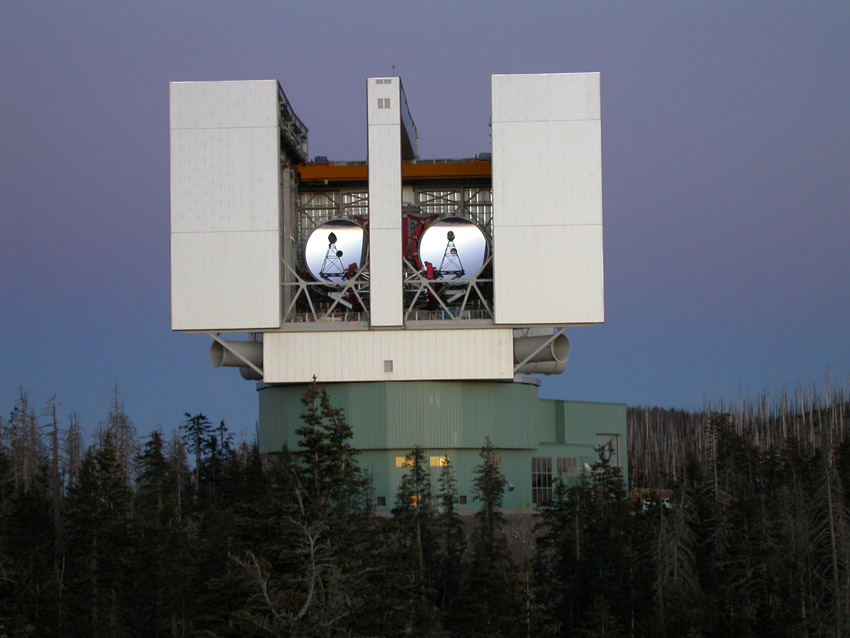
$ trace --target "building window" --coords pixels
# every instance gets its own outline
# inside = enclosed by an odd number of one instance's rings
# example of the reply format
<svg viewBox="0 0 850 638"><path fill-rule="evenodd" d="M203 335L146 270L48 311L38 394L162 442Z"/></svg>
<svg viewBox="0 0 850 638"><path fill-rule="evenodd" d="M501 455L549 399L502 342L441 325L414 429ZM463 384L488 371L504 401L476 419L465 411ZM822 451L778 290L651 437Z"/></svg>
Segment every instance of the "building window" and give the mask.
<svg viewBox="0 0 850 638"><path fill-rule="evenodd" d="M535 505L550 502L552 495L552 467L551 458L537 457L532 457L532 501Z"/></svg>
<svg viewBox="0 0 850 638"><path fill-rule="evenodd" d="M395 457L395 467L402 468L413 467L414 463L413 459L405 457Z"/></svg>
<svg viewBox="0 0 850 638"><path fill-rule="evenodd" d="M619 448L619 435L613 434L596 434L596 445L600 460L608 459L611 467L621 467Z"/></svg>
<svg viewBox="0 0 850 638"><path fill-rule="evenodd" d="M449 464L449 460L448 456L430 456L430 467L447 467Z"/></svg>
<svg viewBox="0 0 850 638"><path fill-rule="evenodd" d="M389 109L390 107L390 98L378 98L378 109Z"/></svg>
<svg viewBox="0 0 850 638"><path fill-rule="evenodd" d="M459 505L466 505L467 503L467 495L460 495L459 498L458 503L459 501Z"/></svg>
<svg viewBox="0 0 850 638"><path fill-rule="evenodd" d="M393 372L393 360L384 360L383 365L384 363L384 371L385 373L389 373Z"/></svg>
<svg viewBox="0 0 850 638"><path fill-rule="evenodd" d="M386 506L386 497L384 496L378 496L376 500L376 502L377 506L382 507Z"/></svg>
<svg viewBox="0 0 850 638"><path fill-rule="evenodd" d="M493 456L489 458L487 462L492 466L499 468L501 468L502 461L501 456Z"/></svg>
<svg viewBox="0 0 850 638"><path fill-rule="evenodd" d="M564 475L568 477L573 477L577 476L577 458L565 457L561 457L557 459L557 468L558 476Z"/></svg>

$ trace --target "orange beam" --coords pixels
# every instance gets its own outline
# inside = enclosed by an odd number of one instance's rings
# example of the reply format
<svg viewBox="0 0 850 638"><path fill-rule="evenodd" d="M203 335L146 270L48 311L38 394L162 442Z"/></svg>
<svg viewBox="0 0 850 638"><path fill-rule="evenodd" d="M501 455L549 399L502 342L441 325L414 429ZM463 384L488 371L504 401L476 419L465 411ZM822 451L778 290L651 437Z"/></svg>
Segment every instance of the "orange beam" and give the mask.
<svg viewBox="0 0 850 638"><path fill-rule="evenodd" d="M475 160L466 162L424 163L403 163L402 168L402 181L430 180L442 180L479 179L491 177L491 161L485 160ZM367 164L347 165L315 164L296 166L302 182L368 182L368 168Z"/></svg>

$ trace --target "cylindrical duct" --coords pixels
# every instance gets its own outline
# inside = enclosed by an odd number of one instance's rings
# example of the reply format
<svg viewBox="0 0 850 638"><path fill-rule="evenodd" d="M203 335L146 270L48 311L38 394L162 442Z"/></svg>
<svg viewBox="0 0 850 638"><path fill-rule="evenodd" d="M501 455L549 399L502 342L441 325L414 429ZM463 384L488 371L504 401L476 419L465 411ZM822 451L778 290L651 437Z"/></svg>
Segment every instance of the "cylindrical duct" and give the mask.
<svg viewBox="0 0 850 638"><path fill-rule="evenodd" d="M211 362L214 367L247 367L245 361L237 356L233 353L238 351L239 355L257 367L262 367L263 355L263 347L261 342L253 341L231 341L227 342L227 348L221 345L218 341L214 341L211 346L210 351Z"/></svg>
<svg viewBox="0 0 850 638"><path fill-rule="evenodd" d="M250 381L262 381L263 377L252 368L245 366L239 367L240 374L243 379Z"/></svg>
<svg viewBox="0 0 850 638"><path fill-rule="evenodd" d="M567 360L562 361L556 361L532 363L525 363L517 372L525 374L560 374L564 372L567 365Z"/></svg>
<svg viewBox="0 0 850 638"><path fill-rule="evenodd" d="M569 341L565 335L561 334L545 346L526 363L557 362L566 362L570 353L570 346ZM514 362L519 363L551 338L550 334L545 336L521 337L514 340Z"/></svg>

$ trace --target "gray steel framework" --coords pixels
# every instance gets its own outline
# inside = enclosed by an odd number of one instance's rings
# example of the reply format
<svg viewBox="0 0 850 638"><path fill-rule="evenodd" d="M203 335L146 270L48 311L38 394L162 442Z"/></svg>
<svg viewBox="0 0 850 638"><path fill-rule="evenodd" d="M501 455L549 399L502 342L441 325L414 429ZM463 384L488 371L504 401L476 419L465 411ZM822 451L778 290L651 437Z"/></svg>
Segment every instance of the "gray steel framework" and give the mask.
<svg viewBox="0 0 850 638"><path fill-rule="evenodd" d="M442 280L428 279L424 268L418 266L418 257L403 259L404 315L405 322L483 322L493 324L492 277L492 188L488 185L462 185L431 186L414 189L414 204L405 205L404 211L417 219L430 220L458 217L470 220L482 230L488 244L487 255L478 276L465 280ZM295 261L283 260L285 298L287 302L282 310L282 324L326 322L362 323L369 320L368 304L369 288L369 254L367 241L363 263L351 279L335 284L314 281L307 268L305 250L308 238L315 229L332 220L349 220L368 228L369 203L367 190L358 189L323 190L301 191L297 198Z"/></svg>

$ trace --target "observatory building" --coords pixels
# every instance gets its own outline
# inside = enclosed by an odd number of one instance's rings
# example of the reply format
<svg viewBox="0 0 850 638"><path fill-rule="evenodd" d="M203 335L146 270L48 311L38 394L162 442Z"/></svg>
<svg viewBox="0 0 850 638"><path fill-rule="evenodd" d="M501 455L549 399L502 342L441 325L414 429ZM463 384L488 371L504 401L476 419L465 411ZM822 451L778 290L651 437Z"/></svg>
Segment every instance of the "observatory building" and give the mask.
<svg viewBox="0 0 850 638"><path fill-rule="evenodd" d="M596 459L598 445L610 444L611 461L625 469L625 405L539 400L537 375L564 372L570 349L565 330L604 321L600 94L598 73L497 76L492 76L491 151L468 159L420 159L417 132L400 77L367 78L367 161L333 161L308 155L308 131L277 81L177 82L170 84L172 330L210 335L212 365L237 367L244 378L258 382L260 446L271 452L296 444L303 392L314 376L326 386L333 405L344 409L363 466L373 474L377 510L389 509L404 469L404 457L417 443L425 449L436 474L448 458L456 469L461 508L477 508L471 497L472 473L486 435L499 447L498 460L509 483L504 508L516 510L549 499L554 476L576 477Z"/></svg>

